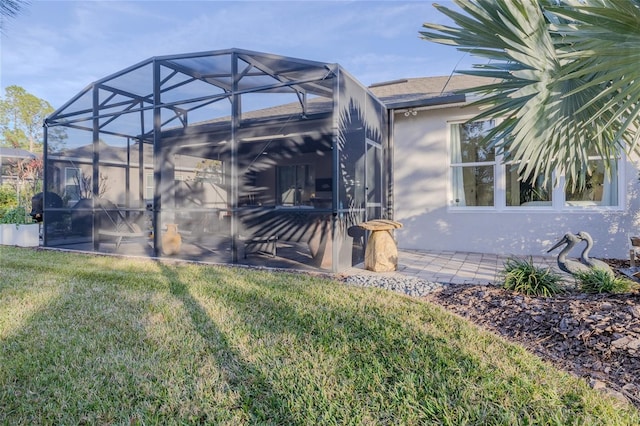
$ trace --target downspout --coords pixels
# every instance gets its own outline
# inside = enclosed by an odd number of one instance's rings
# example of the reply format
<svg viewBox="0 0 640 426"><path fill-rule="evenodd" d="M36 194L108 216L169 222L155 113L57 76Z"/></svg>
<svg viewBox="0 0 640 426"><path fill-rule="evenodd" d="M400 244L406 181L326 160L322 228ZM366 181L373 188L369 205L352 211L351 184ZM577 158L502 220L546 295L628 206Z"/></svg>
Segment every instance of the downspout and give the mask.
<svg viewBox="0 0 640 426"><path fill-rule="evenodd" d="M388 108L387 112L388 116L388 125L387 129L388 137L387 152L386 156L387 160L387 214L388 219L393 220L394 218L394 136L394 110Z"/></svg>

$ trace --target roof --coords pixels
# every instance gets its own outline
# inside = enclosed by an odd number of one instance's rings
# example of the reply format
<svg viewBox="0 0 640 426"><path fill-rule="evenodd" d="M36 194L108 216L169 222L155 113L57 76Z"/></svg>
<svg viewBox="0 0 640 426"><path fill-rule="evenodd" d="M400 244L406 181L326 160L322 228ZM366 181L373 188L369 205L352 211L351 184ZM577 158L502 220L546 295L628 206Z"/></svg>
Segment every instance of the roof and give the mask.
<svg viewBox="0 0 640 426"><path fill-rule="evenodd" d="M463 75L454 75L446 76L411 78L373 84L367 88L389 109L397 109L465 102L466 98L464 94L456 92L488 83L486 78ZM244 119L258 119L270 117L288 117L294 114L301 114L300 103L288 103L242 114ZM332 108L332 101L322 98L316 98L308 100L306 115L329 113ZM220 117L220 118L208 120L205 124L228 121L229 117Z"/></svg>
<svg viewBox="0 0 640 426"><path fill-rule="evenodd" d="M21 159L32 158L36 158L36 154L32 153L29 151L23 149L17 148L4 147L0 147L0 157L5 158L17 158Z"/></svg>
<svg viewBox="0 0 640 426"><path fill-rule="evenodd" d="M369 88L388 108L393 109L405 108L465 101L465 95L461 91L489 83L488 78L466 75L453 75L449 76L440 76L432 77L410 78L378 83L372 84Z"/></svg>
<svg viewBox="0 0 640 426"><path fill-rule="evenodd" d="M487 78L463 75L455 75L451 76L443 76L410 78L372 84L368 88L388 109L396 109L453 103L466 102L465 95L458 92L488 83ZM301 111L298 103L289 103L264 109L252 111L242 117L250 119L278 116L288 116ZM309 101L307 107L307 114L317 114L331 111L332 101L321 98L316 98ZM219 119L209 120L207 123L228 120L228 116Z"/></svg>

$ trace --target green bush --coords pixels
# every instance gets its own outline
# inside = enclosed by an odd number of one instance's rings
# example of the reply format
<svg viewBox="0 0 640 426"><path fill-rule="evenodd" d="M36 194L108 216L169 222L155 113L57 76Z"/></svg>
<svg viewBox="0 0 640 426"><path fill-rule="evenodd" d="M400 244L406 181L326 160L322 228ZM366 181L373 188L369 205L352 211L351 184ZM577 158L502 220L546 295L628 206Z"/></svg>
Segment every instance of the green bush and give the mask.
<svg viewBox="0 0 640 426"><path fill-rule="evenodd" d="M586 293L624 293L630 291L634 284L629 280L611 275L609 272L602 269L594 268L589 271L581 272L575 274L576 279L581 290Z"/></svg>
<svg viewBox="0 0 640 426"><path fill-rule="evenodd" d="M504 267L501 273L504 283L503 288L528 295L544 296L547 297L563 292L561 285L562 277L548 268L543 268L535 266L532 259L525 260L514 258L509 258L504 262Z"/></svg>
<svg viewBox="0 0 640 426"><path fill-rule="evenodd" d="M32 223L33 219L29 216L27 216L27 213L24 207L20 206L4 210L4 211L0 210L0 224L23 224Z"/></svg>
<svg viewBox="0 0 640 426"><path fill-rule="evenodd" d="M16 193L15 189L14 189L7 185L2 185L0 188L0 211L6 210L17 206L18 202Z"/></svg>

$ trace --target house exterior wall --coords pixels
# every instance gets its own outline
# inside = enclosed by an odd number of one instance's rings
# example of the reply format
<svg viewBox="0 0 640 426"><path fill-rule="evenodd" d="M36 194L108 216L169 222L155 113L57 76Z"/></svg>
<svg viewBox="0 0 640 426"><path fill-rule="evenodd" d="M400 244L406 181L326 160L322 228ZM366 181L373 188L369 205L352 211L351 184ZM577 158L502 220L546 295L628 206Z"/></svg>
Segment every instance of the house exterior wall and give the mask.
<svg viewBox="0 0 640 426"><path fill-rule="evenodd" d="M100 168L101 176L101 197L121 206L126 206L126 176L126 169L120 166L112 166L101 164ZM81 178L92 177L92 164L86 162L74 161L73 163L62 160L58 161L50 160L48 170L55 171L49 181L49 190L60 195L65 203L64 207L72 207L79 199L70 199L68 194L65 191L65 168L79 169ZM139 192L138 175L138 167L132 166L130 169L130 193L136 196ZM89 179L87 187L81 189L81 197L91 196L91 182ZM153 173L153 168L146 168L144 173ZM135 207L143 207L136 204Z"/></svg>
<svg viewBox="0 0 640 426"><path fill-rule="evenodd" d="M481 208L453 208L448 140L448 122L471 118L476 111L458 106L427 110L418 110L416 115L406 116L401 110L394 115L394 219L405 225L395 233L400 248L421 250L482 252L516 256L535 255L555 256L558 252L546 253L566 232L588 231L594 239L594 247L591 252L591 257L628 259L629 244L628 234L640 230L640 200L638 196L640 185L636 168L637 159L622 159L620 166L620 208L587 207L570 210L541 209L537 207ZM579 256L582 246L574 248L570 256Z"/></svg>

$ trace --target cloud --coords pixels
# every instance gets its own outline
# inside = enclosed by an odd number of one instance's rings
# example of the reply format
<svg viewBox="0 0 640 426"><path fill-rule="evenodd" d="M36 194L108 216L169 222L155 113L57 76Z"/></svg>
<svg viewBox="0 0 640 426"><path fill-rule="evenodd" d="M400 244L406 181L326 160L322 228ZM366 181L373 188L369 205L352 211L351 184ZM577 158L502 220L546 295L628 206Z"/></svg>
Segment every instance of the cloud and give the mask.
<svg viewBox="0 0 640 426"><path fill-rule="evenodd" d="M10 33L2 38L2 87L15 83L58 107L92 82L153 56L223 49L235 47L341 64L354 76L367 84L409 76L445 74L451 71L453 58L460 57L455 50L420 40L418 34L424 21L445 22L446 18L425 1L135 1L80 1L46 2L32 2L29 13L13 22Z"/></svg>

